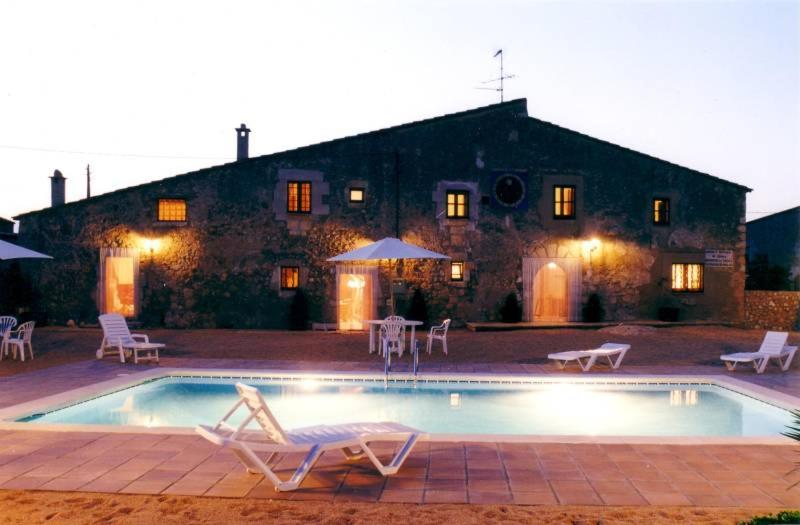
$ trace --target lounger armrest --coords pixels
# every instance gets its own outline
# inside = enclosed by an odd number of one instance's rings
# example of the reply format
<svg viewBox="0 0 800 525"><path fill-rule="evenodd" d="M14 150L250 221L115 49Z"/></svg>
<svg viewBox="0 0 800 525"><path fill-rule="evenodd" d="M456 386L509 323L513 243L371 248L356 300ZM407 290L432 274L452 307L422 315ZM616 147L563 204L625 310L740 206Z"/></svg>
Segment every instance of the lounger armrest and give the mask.
<svg viewBox="0 0 800 525"><path fill-rule="evenodd" d="M149 337L145 334L131 334L131 337L135 340L138 338L142 340L143 342L148 343L149 343Z"/></svg>

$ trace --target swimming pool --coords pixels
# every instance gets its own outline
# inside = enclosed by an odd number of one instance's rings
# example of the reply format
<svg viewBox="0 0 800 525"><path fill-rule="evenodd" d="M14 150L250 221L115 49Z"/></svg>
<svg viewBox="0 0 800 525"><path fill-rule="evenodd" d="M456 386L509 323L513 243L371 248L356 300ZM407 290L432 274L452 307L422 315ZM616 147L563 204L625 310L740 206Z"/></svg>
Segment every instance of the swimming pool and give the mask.
<svg viewBox="0 0 800 525"><path fill-rule="evenodd" d="M685 436L778 436L792 419L787 410L718 385L700 382L662 382L560 380L488 381L428 380L418 382L371 379L291 377L198 377L169 375L66 406L43 410L16 420L35 426L39 424L98 425L145 427L193 427L199 423L214 424L236 401L234 384L239 381L258 387L284 428L358 421L395 421L432 433L476 435Z"/></svg>

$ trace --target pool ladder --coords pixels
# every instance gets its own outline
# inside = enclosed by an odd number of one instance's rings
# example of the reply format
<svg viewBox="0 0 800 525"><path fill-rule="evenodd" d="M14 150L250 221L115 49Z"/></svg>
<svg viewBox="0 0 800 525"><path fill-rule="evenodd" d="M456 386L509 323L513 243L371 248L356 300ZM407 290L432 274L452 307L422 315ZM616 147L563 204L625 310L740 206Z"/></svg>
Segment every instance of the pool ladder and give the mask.
<svg viewBox="0 0 800 525"><path fill-rule="evenodd" d="M420 341L415 339L412 343L412 351L411 351L413 360L412 362L414 382L414 386L416 387L416 385L419 367L419 355ZM388 382L389 374L391 371L391 352L385 352L384 361L384 379L385 387L388 387Z"/></svg>

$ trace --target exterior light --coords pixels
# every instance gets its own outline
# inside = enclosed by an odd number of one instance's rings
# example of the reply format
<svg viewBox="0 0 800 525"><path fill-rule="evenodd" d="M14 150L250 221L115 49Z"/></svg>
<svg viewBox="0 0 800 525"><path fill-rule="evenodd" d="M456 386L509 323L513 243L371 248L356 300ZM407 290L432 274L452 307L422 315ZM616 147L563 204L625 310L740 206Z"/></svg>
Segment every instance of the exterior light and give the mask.
<svg viewBox="0 0 800 525"><path fill-rule="evenodd" d="M558 265L554 262L549 262L547 265L548 268L551 269L555 269L557 266Z"/></svg>
<svg viewBox="0 0 800 525"><path fill-rule="evenodd" d="M589 240L583 242L583 248L591 253L599 248L601 244L601 242L598 238L594 237Z"/></svg>
<svg viewBox="0 0 800 525"><path fill-rule="evenodd" d="M145 239L144 244L145 250L149 252L151 256L159 249L160 243L160 239Z"/></svg>

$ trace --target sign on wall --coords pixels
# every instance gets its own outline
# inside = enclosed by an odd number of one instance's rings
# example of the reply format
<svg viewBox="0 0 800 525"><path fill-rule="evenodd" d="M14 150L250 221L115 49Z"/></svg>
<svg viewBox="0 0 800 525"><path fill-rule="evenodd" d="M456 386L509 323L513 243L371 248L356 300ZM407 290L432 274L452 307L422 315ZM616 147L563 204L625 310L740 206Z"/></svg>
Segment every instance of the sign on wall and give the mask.
<svg viewBox="0 0 800 525"><path fill-rule="evenodd" d="M705 253L705 267L732 269L734 266L734 254L732 250L707 250Z"/></svg>

